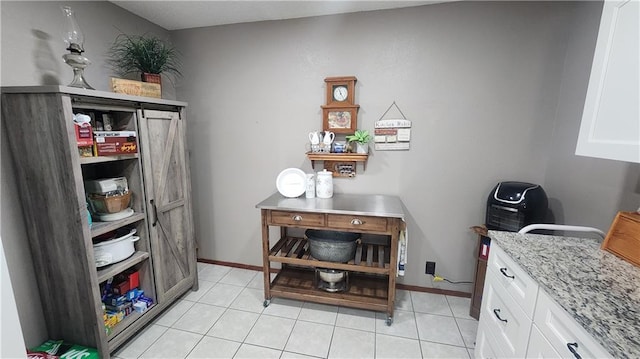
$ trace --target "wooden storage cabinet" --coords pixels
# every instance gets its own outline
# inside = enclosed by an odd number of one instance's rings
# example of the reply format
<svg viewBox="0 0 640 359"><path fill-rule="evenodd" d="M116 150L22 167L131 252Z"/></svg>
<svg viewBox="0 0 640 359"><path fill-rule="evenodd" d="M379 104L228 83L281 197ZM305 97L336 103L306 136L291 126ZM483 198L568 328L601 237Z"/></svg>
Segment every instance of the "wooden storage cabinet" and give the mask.
<svg viewBox="0 0 640 359"><path fill-rule="evenodd" d="M403 219L402 204L397 197L335 194L332 199L307 199L303 198L287 199L276 193L256 206L261 209L262 229L263 265L265 300L264 305L268 306L272 297L278 297L387 312L387 324L391 325L394 311L395 285L398 260L398 249L400 233L406 227ZM375 240L362 239L357 245L355 257L347 263L330 262L317 260L310 255L308 240L300 235L290 235L290 228L335 230L350 232L366 233L377 235ZM328 292L317 288L315 277L315 268L333 269L347 271L349 279L349 289L341 292ZM392 211L369 212L368 209L373 207L376 197L378 201L383 201ZM272 243L269 237L270 226L280 226L280 237ZM280 263L281 269L272 281L270 275L273 263ZM379 240L384 236L388 240Z"/></svg>
<svg viewBox="0 0 640 359"><path fill-rule="evenodd" d="M97 348L101 357L105 358L190 288L197 288L195 246L192 227L190 189L184 139L184 103L57 86L19 88L2 88L2 120L14 161L18 185L49 338ZM92 113L97 117L107 113L114 121L114 130L137 131L138 154L95 157L81 157L78 152L73 121L74 113ZM128 269L138 270L140 289L156 303L144 313L133 313L116 325L108 335L105 331L102 309L100 285L108 279ZM135 211L132 216L112 222L99 222L95 218L91 227L88 222L84 180L125 176L132 194L130 207ZM101 235L121 228L135 228L140 239L135 244L135 254L122 261L96 269L92 240Z"/></svg>

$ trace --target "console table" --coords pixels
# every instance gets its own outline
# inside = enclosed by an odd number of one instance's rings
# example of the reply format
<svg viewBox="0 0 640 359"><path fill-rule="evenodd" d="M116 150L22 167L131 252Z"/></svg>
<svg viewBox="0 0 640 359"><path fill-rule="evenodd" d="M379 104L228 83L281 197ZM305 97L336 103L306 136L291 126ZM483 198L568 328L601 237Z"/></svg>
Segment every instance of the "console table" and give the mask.
<svg viewBox="0 0 640 359"><path fill-rule="evenodd" d="M272 297L278 297L385 312L387 316L387 325L391 325L393 319L396 277L398 264L398 246L401 231L405 230L404 213L404 206L397 196L353 194L336 194L331 198L288 198L277 192L255 206L261 209L262 241L265 307L269 305ZM302 235L294 233L296 229L316 229L363 233L362 239L358 241L355 258L346 263L320 261L311 256L307 239ZM338 292L328 292L318 288L315 273L316 268L348 271L349 285L346 291ZM270 226L280 227L280 237L270 243ZM274 279L271 281L270 273L273 263L279 263L281 267Z"/></svg>

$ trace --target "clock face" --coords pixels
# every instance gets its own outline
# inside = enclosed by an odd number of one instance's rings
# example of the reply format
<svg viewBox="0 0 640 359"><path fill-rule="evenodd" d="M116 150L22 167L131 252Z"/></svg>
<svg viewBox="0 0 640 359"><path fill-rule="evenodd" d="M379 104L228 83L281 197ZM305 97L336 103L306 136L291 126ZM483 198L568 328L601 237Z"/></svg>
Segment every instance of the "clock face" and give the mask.
<svg viewBox="0 0 640 359"><path fill-rule="evenodd" d="M346 86L335 86L333 92L333 97L335 101L344 101L347 99L348 95L348 91Z"/></svg>

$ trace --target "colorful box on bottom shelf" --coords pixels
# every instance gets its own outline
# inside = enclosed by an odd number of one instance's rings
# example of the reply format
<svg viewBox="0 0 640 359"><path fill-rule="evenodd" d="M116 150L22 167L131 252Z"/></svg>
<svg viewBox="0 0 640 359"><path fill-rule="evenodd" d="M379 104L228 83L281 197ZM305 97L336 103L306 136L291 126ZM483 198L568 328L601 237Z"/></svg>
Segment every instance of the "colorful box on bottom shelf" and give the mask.
<svg viewBox="0 0 640 359"><path fill-rule="evenodd" d="M96 349L64 342L63 340L49 340L37 347L27 350L27 358L47 358L52 359L56 358L63 359L99 359L100 357Z"/></svg>

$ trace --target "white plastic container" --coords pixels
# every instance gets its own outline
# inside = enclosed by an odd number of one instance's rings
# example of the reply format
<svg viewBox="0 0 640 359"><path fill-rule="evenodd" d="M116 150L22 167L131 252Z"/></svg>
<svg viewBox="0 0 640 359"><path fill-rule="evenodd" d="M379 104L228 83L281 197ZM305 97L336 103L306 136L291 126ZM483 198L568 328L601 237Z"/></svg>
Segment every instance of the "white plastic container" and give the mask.
<svg viewBox="0 0 640 359"><path fill-rule="evenodd" d="M308 198L315 198L316 194L315 178L315 174L311 173L307 173L306 176L307 181L306 184L306 188L305 197Z"/></svg>
<svg viewBox="0 0 640 359"><path fill-rule="evenodd" d="M134 242L138 241L140 238L132 235L137 231L133 228L129 233L118 238L116 238L93 245L95 262L97 268L101 267L121 261L131 256L135 251Z"/></svg>
<svg viewBox="0 0 640 359"><path fill-rule="evenodd" d="M333 195L333 175L331 171L324 170L317 173L316 180L316 194L318 198L331 198Z"/></svg>

